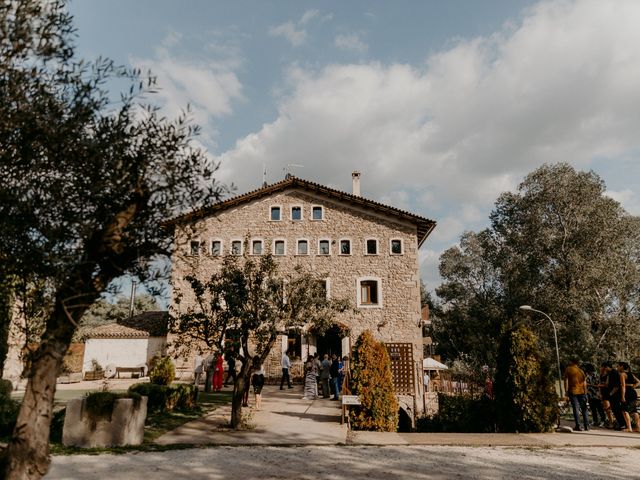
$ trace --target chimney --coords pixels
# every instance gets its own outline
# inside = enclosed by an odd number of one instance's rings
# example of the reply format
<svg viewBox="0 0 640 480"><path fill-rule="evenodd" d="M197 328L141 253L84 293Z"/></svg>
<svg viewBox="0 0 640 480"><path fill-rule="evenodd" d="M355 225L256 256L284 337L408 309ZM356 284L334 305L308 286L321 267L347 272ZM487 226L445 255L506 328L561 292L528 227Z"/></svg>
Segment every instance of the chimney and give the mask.
<svg viewBox="0 0 640 480"><path fill-rule="evenodd" d="M361 173L357 171L353 171L352 174L352 194L355 196L361 196L360 191L360 179Z"/></svg>

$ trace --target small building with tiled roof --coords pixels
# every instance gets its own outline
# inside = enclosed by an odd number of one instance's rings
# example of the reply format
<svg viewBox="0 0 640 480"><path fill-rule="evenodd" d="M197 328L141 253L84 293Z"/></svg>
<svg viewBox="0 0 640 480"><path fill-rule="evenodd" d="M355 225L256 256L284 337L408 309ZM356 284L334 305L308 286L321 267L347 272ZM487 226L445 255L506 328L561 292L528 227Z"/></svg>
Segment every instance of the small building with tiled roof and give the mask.
<svg viewBox="0 0 640 480"><path fill-rule="evenodd" d="M397 208L364 198L360 193L360 174L354 171L352 194L288 175L284 180L185 214L168 221L167 225L174 227L174 252L172 258L172 277L173 295L183 295L180 303L172 305L178 312L189 307L191 302L185 276L192 273L204 280L220 269L224 255L242 255L257 256L270 252L284 275L298 267L325 275L325 288L329 296L349 299L354 308L339 315L335 327L321 337L310 331L282 336L265 368L268 376L280 375L280 358L284 350L292 351L295 357L303 358L312 353L348 355L358 336L366 329L388 345L392 360L397 393L406 412L413 418L416 412L422 410L422 341L419 263L419 250L436 225L434 221ZM185 360L192 367L193 358Z"/></svg>
<svg viewBox="0 0 640 480"><path fill-rule="evenodd" d="M123 368L146 367L150 359L157 354L162 354L166 351L167 341L168 313L161 311L151 311L142 313L116 322L103 325L94 328L88 332L85 346L83 364L83 373L94 370L95 361L104 369L108 367Z"/></svg>

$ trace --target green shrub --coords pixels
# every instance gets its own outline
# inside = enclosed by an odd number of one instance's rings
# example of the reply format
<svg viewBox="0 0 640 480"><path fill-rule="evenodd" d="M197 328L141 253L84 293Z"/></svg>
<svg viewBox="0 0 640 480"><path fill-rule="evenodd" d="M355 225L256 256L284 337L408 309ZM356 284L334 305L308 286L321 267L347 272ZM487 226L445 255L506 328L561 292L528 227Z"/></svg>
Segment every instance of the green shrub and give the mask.
<svg viewBox="0 0 640 480"><path fill-rule="evenodd" d="M494 401L485 397L480 398L458 395L449 395L440 392L438 396L439 408L438 413L430 417L418 418L416 427L419 432L457 432L480 433L496 432L496 417Z"/></svg>
<svg viewBox="0 0 640 480"><path fill-rule="evenodd" d="M149 374L151 383L158 385L170 385L175 378L175 367L170 357L160 357L152 359L150 372Z"/></svg>
<svg viewBox="0 0 640 480"><path fill-rule="evenodd" d="M159 385L148 383L139 383L131 386L128 390L130 394L134 393L148 397L148 402L147 407L149 412L166 412L176 410L190 409L194 407L195 401L196 390L194 386L190 384L180 384L172 386L166 385Z"/></svg>
<svg viewBox="0 0 640 480"><path fill-rule="evenodd" d="M399 407L394 388L390 361L387 350L383 343L376 341L370 331L365 331L359 337L354 347L352 369L352 391L359 396L362 405L354 408L350 411L351 423L354 429L378 431L396 431L398 424L398 415Z"/></svg>
<svg viewBox="0 0 640 480"><path fill-rule="evenodd" d="M558 399L554 384L550 376L554 370L549 363L541 358L537 337L529 330L523 326L519 326L504 333L500 341L495 389L498 426L501 431L526 433L550 431L557 421L558 409Z"/></svg>

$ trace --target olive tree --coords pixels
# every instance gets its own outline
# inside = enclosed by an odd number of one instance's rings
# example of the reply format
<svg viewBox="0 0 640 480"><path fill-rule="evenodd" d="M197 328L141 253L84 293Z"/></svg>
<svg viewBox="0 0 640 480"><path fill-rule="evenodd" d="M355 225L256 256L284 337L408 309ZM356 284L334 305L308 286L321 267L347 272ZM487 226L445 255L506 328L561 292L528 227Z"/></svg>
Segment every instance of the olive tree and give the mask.
<svg viewBox="0 0 640 480"><path fill-rule="evenodd" d="M180 353L186 354L203 344L222 352L227 335L233 334L240 342L238 357L241 364L240 372L235 381L232 404L231 425L234 429L240 428L242 423L242 396L250 376L253 357L257 355L262 363L266 359L280 334L286 334L291 330L311 326L318 332L324 332L331 326L335 315L348 309L350 303L344 299L331 299L327 297L322 276L296 267L289 273L283 273L270 254L266 254L257 259L246 255L240 257L231 255L225 256L220 269L204 280L199 279L196 271L185 278L188 288L176 294L176 307L171 324L171 331L177 336L173 346Z"/></svg>
<svg viewBox="0 0 640 480"><path fill-rule="evenodd" d="M172 239L161 224L184 208L194 208L219 197L223 190L214 180L215 166L191 142L198 129L189 123L187 113L172 121L165 119L155 107L144 104L155 89L155 78L134 69L121 68L105 58L88 63L74 56L74 27L62 1L10 0L0 3L0 232L0 279L5 287L12 278L43 284L49 298L40 345L33 356L26 389L13 435L2 456L2 478L39 478L45 475L50 464L48 439L57 377L64 355L83 315L114 279L129 272L143 279L164 274L163 269L150 270L150 265L171 253ZM106 91L107 82L114 78L131 85L119 98Z"/></svg>

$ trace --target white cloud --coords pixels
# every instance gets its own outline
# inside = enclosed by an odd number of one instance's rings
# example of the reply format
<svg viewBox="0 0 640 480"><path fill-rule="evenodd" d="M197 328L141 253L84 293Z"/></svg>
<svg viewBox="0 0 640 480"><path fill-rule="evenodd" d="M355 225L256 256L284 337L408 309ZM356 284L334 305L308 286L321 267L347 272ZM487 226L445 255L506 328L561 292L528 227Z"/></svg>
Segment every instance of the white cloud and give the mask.
<svg viewBox="0 0 640 480"><path fill-rule="evenodd" d="M299 21L300 26L301 25L305 25L306 24L312 19L316 17L320 14L319 10L307 10L303 15Z"/></svg>
<svg viewBox="0 0 640 480"><path fill-rule="evenodd" d="M271 26L268 31L269 35L277 37L284 37L292 46L297 47L305 43L307 39L307 32L303 27L309 24L311 20L316 19L321 22L329 21L333 16L329 14L319 18L320 12L319 10L307 10L297 22L289 21L283 23L276 26Z"/></svg>
<svg viewBox="0 0 640 480"><path fill-rule="evenodd" d="M306 31L302 29L297 31L293 22L289 21L279 25L275 26L269 28L269 35L274 36L280 36L284 38L291 43L291 45L296 47L302 45L306 41L307 35Z"/></svg>
<svg viewBox="0 0 640 480"><path fill-rule="evenodd" d="M512 23L491 36L458 41L449 48L429 56L423 65L394 64L330 65L318 71L293 67L286 73L291 91L279 100L277 119L237 142L234 148L219 156L242 191L258 183L245 181L241 173L267 163L271 181L279 180L282 167L288 163L305 164L304 177L349 191L351 169L362 171L362 195L378 200L383 198L414 206L417 213L440 220L434 239L445 243L466 229L473 228L486 217L498 193L515 187L523 175L545 162L566 161L585 169L597 158L614 161L621 156L637 155L640 139L636 133L640 120L640 2L629 0L611 2L584 0L540 3L529 9L519 23ZM634 208L637 196L618 194L628 209ZM408 198L397 194L402 191L408 192Z"/></svg>
<svg viewBox="0 0 640 480"><path fill-rule="evenodd" d="M243 100L242 85L235 71L243 64L237 46L211 43L207 47L209 58L194 58L174 52L168 47L175 47L180 43L181 35L170 32L158 48L153 58L130 58L130 63L144 71L149 69L158 79L158 93L153 100L160 100L165 114L170 117L175 117L189 105L194 121L203 126L208 124L211 120L231 114L233 102ZM202 141L214 144L215 128L207 128L203 133Z"/></svg>
<svg viewBox="0 0 640 480"><path fill-rule="evenodd" d="M633 215L640 215L640 195L633 191L629 189L619 191L607 190L605 194L618 202L623 205L626 211Z"/></svg>
<svg viewBox="0 0 640 480"><path fill-rule="evenodd" d="M336 47L345 50L352 51L360 53L365 53L368 49L368 45L360 39L359 34L351 33L353 34L343 35L341 34L336 36L334 43Z"/></svg>

